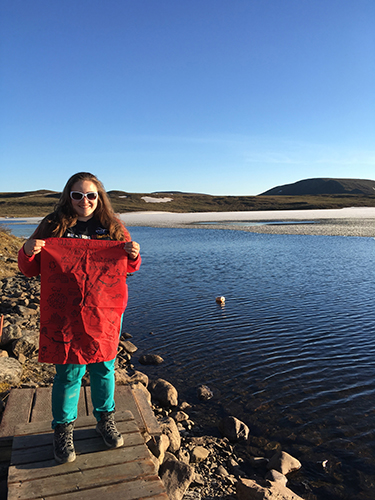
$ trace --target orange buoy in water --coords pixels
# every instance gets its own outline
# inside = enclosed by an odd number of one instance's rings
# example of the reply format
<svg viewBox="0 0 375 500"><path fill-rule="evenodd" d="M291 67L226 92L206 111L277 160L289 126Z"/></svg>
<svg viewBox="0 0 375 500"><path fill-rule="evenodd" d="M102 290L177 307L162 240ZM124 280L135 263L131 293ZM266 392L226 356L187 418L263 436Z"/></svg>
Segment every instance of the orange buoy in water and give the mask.
<svg viewBox="0 0 375 500"><path fill-rule="evenodd" d="M225 303L225 297L223 296L218 296L220 297L216 297L216 302L221 305L224 305Z"/></svg>

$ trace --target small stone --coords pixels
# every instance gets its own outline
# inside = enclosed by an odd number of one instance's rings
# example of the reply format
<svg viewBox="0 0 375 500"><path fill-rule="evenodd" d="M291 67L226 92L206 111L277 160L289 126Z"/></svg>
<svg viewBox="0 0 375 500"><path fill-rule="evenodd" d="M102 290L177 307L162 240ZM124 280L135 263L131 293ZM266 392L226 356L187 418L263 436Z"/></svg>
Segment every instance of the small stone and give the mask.
<svg viewBox="0 0 375 500"><path fill-rule="evenodd" d="M194 463L199 463L207 459L210 453L207 449L202 446L198 446L193 449L193 450L191 454L191 461Z"/></svg>

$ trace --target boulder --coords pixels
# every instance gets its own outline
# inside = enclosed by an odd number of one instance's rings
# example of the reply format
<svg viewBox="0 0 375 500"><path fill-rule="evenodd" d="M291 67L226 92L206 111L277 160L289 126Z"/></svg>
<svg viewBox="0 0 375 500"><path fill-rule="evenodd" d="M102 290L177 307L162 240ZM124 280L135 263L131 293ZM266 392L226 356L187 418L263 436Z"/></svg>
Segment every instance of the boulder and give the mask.
<svg viewBox="0 0 375 500"><path fill-rule="evenodd" d="M148 441L147 445L152 454L157 458L160 464L162 464L164 460L165 453L169 447L170 443L170 441L167 435L166 434L162 434L159 436L155 436Z"/></svg>
<svg viewBox="0 0 375 500"><path fill-rule="evenodd" d="M181 443L181 437L176 424L174 420L170 417L166 417L159 421L160 428L162 433L167 435L169 439L170 443L168 450L172 453L176 453L180 449Z"/></svg>
<svg viewBox="0 0 375 500"><path fill-rule="evenodd" d="M142 365L158 365L164 362L164 360L161 356L154 354L147 354L149 355L144 355L140 356L139 361Z"/></svg>
<svg viewBox="0 0 375 500"><path fill-rule="evenodd" d="M39 332L35 330L28 330L24 331L22 337L14 341L12 345L12 352L19 358L21 354L26 357L31 357L39 348Z"/></svg>
<svg viewBox="0 0 375 500"><path fill-rule="evenodd" d="M265 479L267 479L271 481L271 482L275 482L282 485L282 486L286 486L286 485L288 481L286 477L287 476L285 476L279 472L273 469L272 469L268 471L265 477Z"/></svg>
<svg viewBox="0 0 375 500"><path fill-rule="evenodd" d="M234 442L242 440L247 440L249 433L249 429L247 425L235 417L233 416L228 416L220 421L218 426L219 430L223 436L228 438L230 441Z"/></svg>
<svg viewBox="0 0 375 500"><path fill-rule="evenodd" d="M148 388L153 398L160 403L163 407L178 406L178 393L174 386L168 382L162 379L158 379L149 384Z"/></svg>
<svg viewBox="0 0 375 500"><path fill-rule="evenodd" d="M119 345L123 347L127 353L128 352L130 354L134 354L138 349L133 343L128 340L123 341L121 339Z"/></svg>
<svg viewBox="0 0 375 500"><path fill-rule="evenodd" d="M274 469L284 475L286 475L292 471L297 470L301 468L301 464L298 460L287 453L282 451L280 451L273 455L269 462L268 467L269 470Z"/></svg>
<svg viewBox="0 0 375 500"><path fill-rule="evenodd" d="M159 470L159 475L164 485L170 500L182 500L182 499L190 484L194 476L194 469L189 465L178 460L168 459L161 466Z"/></svg>
<svg viewBox="0 0 375 500"><path fill-rule="evenodd" d="M197 388L197 395L200 400L205 401L206 401L212 398L213 397L213 393L211 389L207 386L206 385L202 385Z"/></svg>
<svg viewBox="0 0 375 500"><path fill-rule="evenodd" d="M17 385L20 381L23 371L21 363L17 359L12 358L0 357L0 383L12 385Z"/></svg>
<svg viewBox="0 0 375 500"><path fill-rule="evenodd" d="M236 495L238 500L303 500L302 498L286 487L279 484L266 481L262 485L253 480L241 478L236 482Z"/></svg>
<svg viewBox="0 0 375 500"><path fill-rule="evenodd" d="M148 385L148 376L142 372L136 371L130 376L126 368L117 368L115 371L115 379L117 385L125 385L142 384L146 388Z"/></svg>
<svg viewBox="0 0 375 500"><path fill-rule="evenodd" d="M149 383L149 380L147 375L139 371L135 370L133 374L131 375L130 380L132 384L142 384L146 389Z"/></svg>
<svg viewBox="0 0 375 500"><path fill-rule="evenodd" d="M2 335L0 341L0 346L5 346L18 339L22 337L22 331L19 325L17 324L9 324L3 328Z"/></svg>

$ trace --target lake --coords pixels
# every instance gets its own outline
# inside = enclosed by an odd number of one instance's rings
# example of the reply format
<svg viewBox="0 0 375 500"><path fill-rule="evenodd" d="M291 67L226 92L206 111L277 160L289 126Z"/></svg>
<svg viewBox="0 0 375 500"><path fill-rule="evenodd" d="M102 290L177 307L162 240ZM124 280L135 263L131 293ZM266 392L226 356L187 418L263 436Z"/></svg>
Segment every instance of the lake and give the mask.
<svg viewBox="0 0 375 500"><path fill-rule="evenodd" d="M293 476L296 481L304 481L306 491L298 493L306 499L373 499L375 479L375 307L375 242L373 238L283 235L269 235L222 229L178 229L130 227L132 238L140 243L143 262L140 271L129 277L129 301L124 324L139 349L134 358L135 367L153 377L166 378L178 389L181 401L185 400L195 404L191 417L207 432L214 431L217 418L229 414L238 417L248 425L252 433L280 443L283 449L300 460L304 468ZM143 367L136 362L140 354L157 353L166 361L158 367ZM196 387L201 384L209 385L215 397L204 404L196 399ZM215 301L216 296L226 296L225 306L221 307ZM320 464L328 459L325 469Z"/></svg>

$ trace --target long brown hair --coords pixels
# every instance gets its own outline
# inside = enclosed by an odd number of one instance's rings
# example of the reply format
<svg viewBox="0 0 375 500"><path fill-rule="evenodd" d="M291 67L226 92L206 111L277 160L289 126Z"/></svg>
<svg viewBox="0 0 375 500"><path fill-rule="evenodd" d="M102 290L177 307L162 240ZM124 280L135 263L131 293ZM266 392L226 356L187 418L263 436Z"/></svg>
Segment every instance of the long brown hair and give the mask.
<svg viewBox="0 0 375 500"><path fill-rule="evenodd" d="M77 182L86 180L95 184L98 194L98 200L97 207L93 215L103 227L109 231L109 235L111 239L120 241L129 240L129 234L115 214L108 196L103 185L95 175L87 172L81 172L75 174L67 181L59 200L55 207L55 211L44 218L34 233L33 238L41 239L51 237L62 237L67 229L75 225L78 217L71 202L70 193L73 185Z"/></svg>

